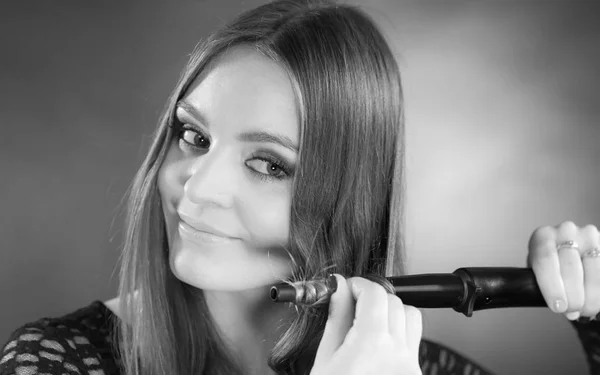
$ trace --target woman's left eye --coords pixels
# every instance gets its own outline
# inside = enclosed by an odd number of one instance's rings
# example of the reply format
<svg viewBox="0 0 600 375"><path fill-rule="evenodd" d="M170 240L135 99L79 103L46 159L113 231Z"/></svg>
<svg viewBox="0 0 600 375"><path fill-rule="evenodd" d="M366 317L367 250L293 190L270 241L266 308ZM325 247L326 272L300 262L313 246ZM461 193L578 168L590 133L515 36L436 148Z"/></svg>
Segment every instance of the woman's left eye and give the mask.
<svg viewBox="0 0 600 375"><path fill-rule="evenodd" d="M282 162L276 160L272 160L262 157L257 157L245 163L248 166L256 172L259 178L272 179L282 179L289 176L289 172Z"/></svg>

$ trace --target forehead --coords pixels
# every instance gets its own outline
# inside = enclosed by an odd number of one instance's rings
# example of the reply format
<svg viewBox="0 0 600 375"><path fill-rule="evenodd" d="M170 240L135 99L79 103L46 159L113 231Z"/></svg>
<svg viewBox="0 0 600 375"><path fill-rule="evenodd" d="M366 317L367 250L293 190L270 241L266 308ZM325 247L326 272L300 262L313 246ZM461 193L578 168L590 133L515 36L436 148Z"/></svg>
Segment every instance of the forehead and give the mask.
<svg viewBox="0 0 600 375"><path fill-rule="evenodd" d="M291 82L285 70L275 62L249 46L238 46L231 49L211 62L198 77L194 80L183 99L205 115L209 123L233 123L276 128L281 132L283 127L294 133L298 133L299 120L298 109Z"/></svg>

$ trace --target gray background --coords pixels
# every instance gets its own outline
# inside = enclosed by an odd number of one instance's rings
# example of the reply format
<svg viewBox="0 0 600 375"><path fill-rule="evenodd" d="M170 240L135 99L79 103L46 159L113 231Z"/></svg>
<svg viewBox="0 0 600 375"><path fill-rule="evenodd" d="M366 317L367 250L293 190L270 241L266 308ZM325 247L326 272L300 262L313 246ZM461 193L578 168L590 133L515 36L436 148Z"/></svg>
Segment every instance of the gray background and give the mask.
<svg viewBox="0 0 600 375"><path fill-rule="evenodd" d="M598 6L580 1L399 2L392 0L363 1L363 8L379 22L398 56L403 74L407 106L408 204L408 240L411 272L449 272L464 266L524 266L529 236L537 226L571 220L580 225L592 223L600 226L600 131ZM122 198L146 150L158 116L188 56L199 39L234 16L265 1L184 1L170 2L3 1L0 5L0 213L0 341L19 325L41 317L62 315L98 299L107 300L116 294L117 280L114 272L122 239ZM424 335L455 347L500 374L552 374L585 373L586 367L576 334L564 316L554 314L547 309L504 309L477 313L470 319L449 310L426 310Z"/></svg>

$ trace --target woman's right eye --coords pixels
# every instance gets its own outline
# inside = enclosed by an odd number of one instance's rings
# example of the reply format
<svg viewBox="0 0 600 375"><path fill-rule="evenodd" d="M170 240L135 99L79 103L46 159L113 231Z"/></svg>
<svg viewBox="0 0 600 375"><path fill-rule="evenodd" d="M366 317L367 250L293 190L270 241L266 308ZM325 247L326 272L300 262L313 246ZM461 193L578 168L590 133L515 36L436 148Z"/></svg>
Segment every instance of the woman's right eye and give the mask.
<svg viewBox="0 0 600 375"><path fill-rule="evenodd" d="M210 142L209 138L199 131L195 129L188 127L184 126L180 129L178 139L181 146L192 149L208 149L210 146Z"/></svg>

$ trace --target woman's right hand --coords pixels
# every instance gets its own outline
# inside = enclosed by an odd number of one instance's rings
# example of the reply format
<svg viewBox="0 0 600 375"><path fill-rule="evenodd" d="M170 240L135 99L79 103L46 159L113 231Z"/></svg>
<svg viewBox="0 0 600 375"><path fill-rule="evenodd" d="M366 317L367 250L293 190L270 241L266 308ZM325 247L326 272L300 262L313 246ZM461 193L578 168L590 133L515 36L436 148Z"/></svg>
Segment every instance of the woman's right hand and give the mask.
<svg viewBox="0 0 600 375"><path fill-rule="evenodd" d="M318 348L311 375L392 375L422 375L418 360L419 349L422 333L422 321L421 312L415 307L403 304L397 296L387 293L381 285L361 277L354 277L347 280L336 273L337 290L331 297L328 317L323 336Z"/></svg>

